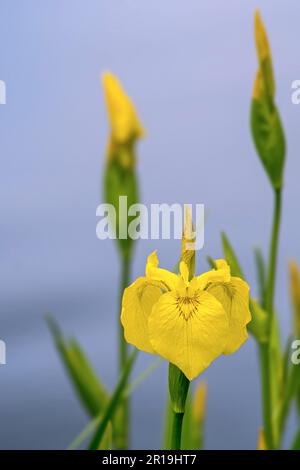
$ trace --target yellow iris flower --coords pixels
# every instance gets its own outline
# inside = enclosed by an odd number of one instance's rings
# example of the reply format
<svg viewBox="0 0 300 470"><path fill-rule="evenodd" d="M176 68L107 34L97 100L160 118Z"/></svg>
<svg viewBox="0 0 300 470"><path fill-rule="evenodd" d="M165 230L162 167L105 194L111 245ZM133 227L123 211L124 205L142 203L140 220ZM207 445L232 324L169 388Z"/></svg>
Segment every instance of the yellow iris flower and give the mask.
<svg viewBox="0 0 300 470"><path fill-rule="evenodd" d="M244 343L248 336L246 326L251 319L249 308L249 286L240 278L231 276L228 264L223 260L217 260L215 264L216 268L199 276L192 277L189 281L189 271L185 262L180 262L180 273L176 274L167 270L159 268L156 251L148 257L145 276L139 278L124 291L121 316L126 341L139 349L149 353L158 354L176 366L191 380L197 376L210 365L212 361L222 354L232 354Z"/></svg>

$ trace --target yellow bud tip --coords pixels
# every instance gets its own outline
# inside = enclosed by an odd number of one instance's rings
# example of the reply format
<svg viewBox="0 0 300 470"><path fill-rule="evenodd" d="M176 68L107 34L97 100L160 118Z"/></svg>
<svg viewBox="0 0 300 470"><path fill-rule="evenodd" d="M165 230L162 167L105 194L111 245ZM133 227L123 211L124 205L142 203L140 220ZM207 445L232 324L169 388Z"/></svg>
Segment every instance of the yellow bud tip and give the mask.
<svg viewBox="0 0 300 470"><path fill-rule="evenodd" d="M290 279L291 284L291 288L292 292L297 292L300 286L300 274L298 266L295 260L291 260L289 263Z"/></svg>
<svg viewBox="0 0 300 470"><path fill-rule="evenodd" d="M186 285L189 281L189 270L187 264L183 261L181 261L180 264L180 273Z"/></svg>
<svg viewBox="0 0 300 470"><path fill-rule="evenodd" d="M195 392L193 404L193 415L197 422L199 422L203 421L205 414L207 395L207 384L204 382L200 382L197 386Z"/></svg>
<svg viewBox="0 0 300 470"><path fill-rule="evenodd" d="M294 321L296 333L299 334L300 330L300 273L299 268L296 262L293 259L289 264L290 287L290 292L291 300L294 312Z"/></svg>
<svg viewBox="0 0 300 470"><path fill-rule="evenodd" d="M190 271L190 274L193 275L194 273L195 265L194 267L195 261L195 236L191 212L189 206L185 204L184 209L184 219L181 249L181 258L187 265Z"/></svg>
<svg viewBox="0 0 300 470"><path fill-rule="evenodd" d="M271 59L270 48L269 43L265 27L260 14L259 10L256 10L255 15L255 38L258 57L259 61L262 62L267 58L270 57Z"/></svg>
<svg viewBox="0 0 300 470"><path fill-rule="evenodd" d="M109 120L111 128L111 140L119 144L123 144L134 139L144 137L145 132L139 120L133 103L126 93L117 77L110 72L104 72L102 75L102 82L107 110Z"/></svg>
<svg viewBox="0 0 300 470"><path fill-rule="evenodd" d="M265 438L265 434L263 428L261 428L259 429L257 445L257 450L267 450L267 447Z"/></svg>

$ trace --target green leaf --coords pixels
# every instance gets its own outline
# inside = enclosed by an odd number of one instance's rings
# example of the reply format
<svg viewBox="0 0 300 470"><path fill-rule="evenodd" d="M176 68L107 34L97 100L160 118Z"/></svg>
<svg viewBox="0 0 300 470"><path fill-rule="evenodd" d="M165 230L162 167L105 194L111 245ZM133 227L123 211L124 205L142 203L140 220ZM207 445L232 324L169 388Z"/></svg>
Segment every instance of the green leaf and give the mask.
<svg viewBox="0 0 300 470"><path fill-rule="evenodd" d="M188 450L194 450L193 443L193 438L192 433L194 429L193 424L192 407L191 392L189 391L186 402L185 408L185 412L183 422L182 430L181 445L181 449Z"/></svg>
<svg viewBox="0 0 300 470"><path fill-rule="evenodd" d="M193 393L193 398L191 393L189 393L186 404L186 409L183 422L182 433L181 448L185 450L199 450L203 448L204 438L204 433L205 399L201 398L200 406L201 410L199 410L199 403L194 403L200 397L197 397L197 393ZM205 385L203 383L202 384L198 384L198 388Z"/></svg>
<svg viewBox="0 0 300 470"><path fill-rule="evenodd" d="M268 334L267 315L263 308L254 300L254 299L250 298L250 307L252 318L251 322L247 326L247 328L251 334L255 337L255 339L261 343L265 343L268 339ZM222 240L223 250L224 256L231 269L231 274L240 278L245 279L244 274L240 266L238 259L234 250L228 238L224 232L222 234Z"/></svg>
<svg viewBox="0 0 300 470"><path fill-rule="evenodd" d="M169 372L168 376L169 380L169 389L170 397L172 405L172 408L175 413L185 413L185 405L188 392L190 384L190 382L185 375L175 364L169 363Z"/></svg>
<svg viewBox="0 0 300 470"><path fill-rule="evenodd" d="M268 316L264 309L253 299L250 299L250 309L252 317L251 322L247 326L248 329L258 342L262 343L266 343L268 340Z"/></svg>
<svg viewBox="0 0 300 470"><path fill-rule="evenodd" d="M261 248L256 248L254 252L258 283L260 295L259 296L260 303L264 308L265 306L266 284L266 269L265 264L262 253L260 249Z"/></svg>
<svg viewBox="0 0 300 470"><path fill-rule="evenodd" d="M103 416L103 412L88 422L88 424L84 428L74 439L68 447L68 450L72 450L77 448L94 432L101 421ZM123 397L129 397L150 374L164 361L160 358L152 363L131 383L127 387L123 392ZM112 420L115 426L115 419ZM116 411L115 418L117 414Z"/></svg>
<svg viewBox="0 0 300 470"><path fill-rule="evenodd" d="M97 416L105 407L109 399L109 394L104 386L98 378L85 354L75 339L66 340L55 321L51 317L47 317L47 321L55 342L58 351L65 368L80 399L90 416Z"/></svg>
<svg viewBox="0 0 300 470"><path fill-rule="evenodd" d="M299 389L300 381L298 366L291 363L288 368L289 354L286 352L284 360L287 363L283 365L285 369L286 369L283 374L283 394L281 406L280 415L279 426L281 435L283 434L288 416L294 399L295 397L297 401L297 394Z"/></svg>
<svg viewBox="0 0 300 470"><path fill-rule="evenodd" d="M221 234L222 240L223 250L224 256L231 269L231 272L232 276L240 277L240 278L244 279L244 276L236 255L231 244L230 243L228 238L224 232Z"/></svg>
<svg viewBox="0 0 300 470"><path fill-rule="evenodd" d="M215 263L212 257L211 256L207 256L207 260L208 264L209 265L211 269L216 269Z"/></svg>
<svg viewBox="0 0 300 470"><path fill-rule="evenodd" d="M166 406L165 409L164 426L164 430L163 449L166 450L170 450L171 448L171 434L173 419L173 415L172 404L170 398L169 391L167 394Z"/></svg>
<svg viewBox="0 0 300 470"><path fill-rule="evenodd" d="M296 393L296 407L298 418L299 420L300 416L300 381L299 381Z"/></svg>
<svg viewBox="0 0 300 470"><path fill-rule="evenodd" d="M294 336L290 335L287 340L283 357L283 383L286 383L288 379L290 368L290 358L291 346L293 341L293 337Z"/></svg>
<svg viewBox="0 0 300 470"><path fill-rule="evenodd" d="M133 381L128 385L124 392L124 397L129 397L138 386L150 375L151 375L154 370L163 362L163 358L159 358L151 363L145 370L141 372L141 374Z"/></svg>
<svg viewBox="0 0 300 470"><path fill-rule="evenodd" d="M281 351L280 332L277 318L275 314L272 317L269 344L269 354L270 376L270 390L271 396L270 398L272 406L272 425L274 442L278 444L280 439L280 429L281 411L282 401L281 403L283 385L282 381L283 365Z"/></svg>
<svg viewBox="0 0 300 470"><path fill-rule="evenodd" d="M298 430L295 437L292 445L291 450L300 450L300 430Z"/></svg>
<svg viewBox="0 0 300 470"><path fill-rule="evenodd" d="M132 368L136 358L137 353L137 349L134 349L127 362L123 370L123 372L119 381L103 413L103 416L98 428L89 446L89 450L98 450L109 423L113 418L122 397L127 380Z"/></svg>

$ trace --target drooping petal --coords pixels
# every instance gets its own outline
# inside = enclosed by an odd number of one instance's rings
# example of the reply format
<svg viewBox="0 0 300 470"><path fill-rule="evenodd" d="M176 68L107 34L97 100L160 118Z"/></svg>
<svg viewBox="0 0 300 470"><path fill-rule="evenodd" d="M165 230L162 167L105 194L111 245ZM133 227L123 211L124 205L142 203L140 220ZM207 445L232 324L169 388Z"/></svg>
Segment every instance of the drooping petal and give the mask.
<svg viewBox="0 0 300 470"><path fill-rule="evenodd" d="M149 318L149 336L152 347L157 353L178 367L190 381L207 368L211 362L223 352L228 338L229 323L228 318L222 306L213 296L206 292L198 290L190 297L179 297L176 291L164 293L153 308Z"/></svg>
<svg viewBox="0 0 300 470"><path fill-rule="evenodd" d="M156 252L152 252L148 257L146 267L146 276L149 280L149 282L154 282L163 289L171 291L171 290L175 289L178 283L179 277L178 275L165 269L158 268L159 263L158 258Z"/></svg>
<svg viewBox="0 0 300 470"><path fill-rule="evenodd" d="M228 341L224 350L224 354L230 354L238 350L248 337L246 326L251 320L251 314L249 308L249 287L247 283L238 277L232 277L229 283L218 283L209 285L207 291L211 294L221 303L229 318L229 334Z"/></svg>
<svg viewBox="0 0 300 470"><path fill-rule="evenodd" d="M124 328L124 335L127 342L146 352L154 353L153 347L151 345L149 340L148 325L148 318L154 305L158 300L162 294L160 288L150 284L145 277L140 277L124 291L122 302L121 322Z"/></svg>

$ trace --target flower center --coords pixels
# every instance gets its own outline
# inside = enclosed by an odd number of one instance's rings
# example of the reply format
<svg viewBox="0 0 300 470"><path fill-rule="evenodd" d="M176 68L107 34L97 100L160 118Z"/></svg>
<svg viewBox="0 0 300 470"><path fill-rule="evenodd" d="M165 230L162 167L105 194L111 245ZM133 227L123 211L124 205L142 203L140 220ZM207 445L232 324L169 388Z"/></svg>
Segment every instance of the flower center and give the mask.
<svg viewBox="0 0 300 470"><path fill-rule="evenodd" d="M178 295L176 298L176 304L179 311L179 314L182 315L185 320L187 320L193 316L196 312L199 306L200 302L199 297L199 293L195 292L191 295L188 291L188 287L186 290L186 295Z"/></svg>

